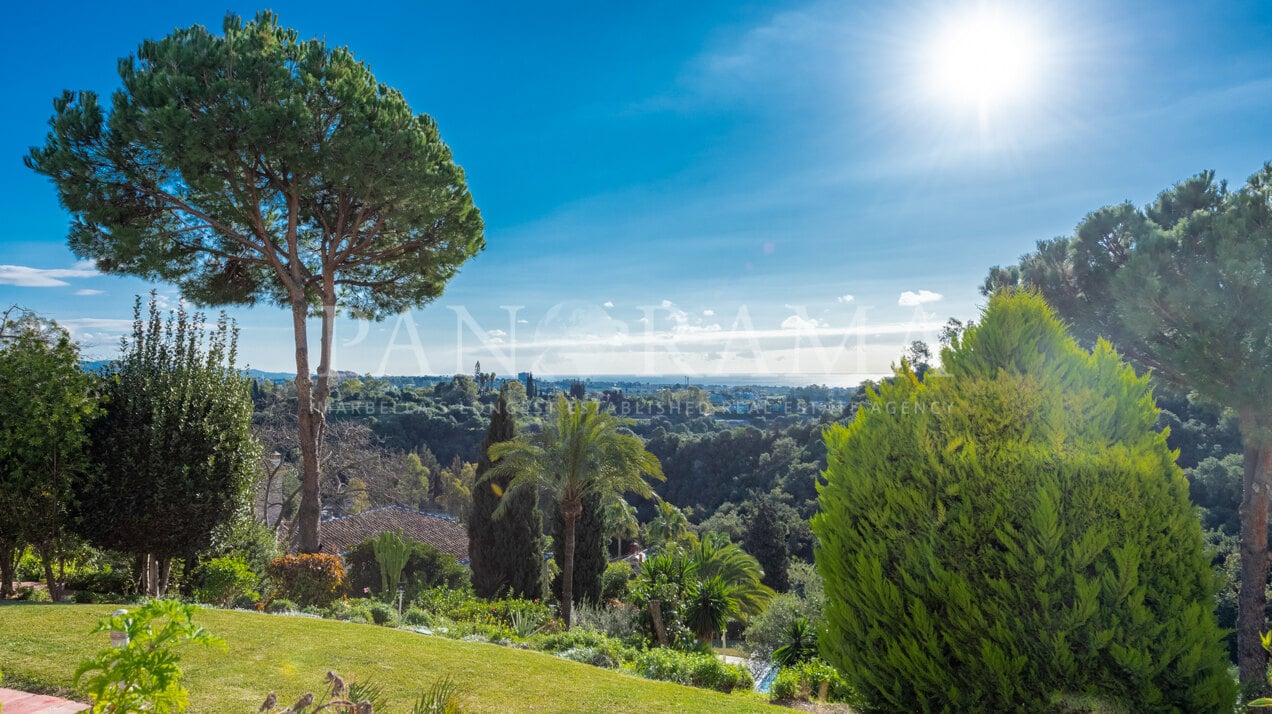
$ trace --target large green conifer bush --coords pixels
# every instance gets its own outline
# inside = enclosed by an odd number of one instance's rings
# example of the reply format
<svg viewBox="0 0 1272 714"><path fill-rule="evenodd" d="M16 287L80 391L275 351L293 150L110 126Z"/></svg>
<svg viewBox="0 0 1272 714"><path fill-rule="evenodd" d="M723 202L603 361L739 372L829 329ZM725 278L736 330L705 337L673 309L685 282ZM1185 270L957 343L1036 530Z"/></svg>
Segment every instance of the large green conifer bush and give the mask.
<svg viewBox="0 0 1272 714"><path fill-rule="evenodd" d="M1066 695L1089 695L1139 711L1231 712L1236 692L1213 613L1215 584L1184 478L1162 433L1154 430L1157 413L1146 378L1137 376L1105 342L1089 353L1077 346L1041 298L1028 292L993 296L981 322L942 353L943 368L919 381L904 363L892 383L883 385L849 427L835 426L825 434L830 456L813 528L820 542L815 559L825 582L827 627L821 649L876 711L1043 711Z"/></svg>

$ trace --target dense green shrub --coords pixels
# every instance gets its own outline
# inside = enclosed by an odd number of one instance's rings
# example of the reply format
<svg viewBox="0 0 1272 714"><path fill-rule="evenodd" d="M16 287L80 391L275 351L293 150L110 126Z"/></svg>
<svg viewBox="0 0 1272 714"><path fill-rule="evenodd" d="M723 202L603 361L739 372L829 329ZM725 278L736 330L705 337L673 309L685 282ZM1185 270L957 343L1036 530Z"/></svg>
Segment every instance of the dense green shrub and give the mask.
<svg viewBox="0 0 1272 714"><path fill-rule="evenodd" d="M300 607L294 602L288 599L278 598L270 601L265 608L266 612L275 614L295 612L299 611Z"/></svg>
<svg viewBox="0 0 1272 714"><path fill-rule="evenodd" d="M512 629L518 625L517 621L556 626L553 610L545 604L533 600L513 599L487 600L475 597L469 590L454 590L444 587L437 587L423 591L415 600L416 605L432 614L458 622L492 625Z"/></svg>
<svg viewBox="0 0 1272 714"><path fill-rule="evenodd" d="M238 595L232 602L232 607L236 609L247 610L253 610L257 609L258 597L253 594L245 594Z"/></svg>
<svg viewBox="0 0 1272 714"><path fill-rule="evenodd" d="M238 557L221 557L212 559L203 568L203 585L195 591L195 596L200 602L225 607L243 595L254 599L259 596L255 591L257 578L246 561Z"/></svg>
<svg viewBox="0 0 1272 714"><path fill-rule="evenodd" d="M275 586L277 595L297 602L304 606L313 605L326 605L338 597L344 585L344 571L342 563L337 556L326 554L286 555L271 561L268 567L268 574Z"/></svg>
<svg viewBox="0 0 1272 714"><path fill-rule="evenodd" d="M372 602L368 608L372 622L377 625L395 627L398 623L398 612L391 606L382 602Z"/></svg>
<svg viewBox="0 0 1272 714"><path fill-rule="evenodd" d="M614 656L611 652L604 649L589 647L583 647L566 650L556 654L565 659L598 667L610 669L615 669L622 663L621 659Z"/></svg>
<svg viewBox="0 0 1272 714"><path fill-rule="evenodd" d="M133 588L132 576L126 569L116 568L108 564L99 569L81 570L67 580L67 586L71 589L78 591L87 591L99 594L127 592Z"/></svg>
<svg viewBox="0 0 1272 714"><path fill-rule="evenodd" d="M610 563L606 568L602 577L601 600L606 601L622 601L627 599L628 587L634 573L630 565L622 561Z"/></svg>
<svg viewBox="0 0 1272 714"><path fill-rule="evenodd" d="M411 552L401 572L399 583L403 590L404 604L415 600L421 592L438 586L458 591L467 587L468 575L466 569L458 563L453 555L443 553L424 543L407 539L406 544ZM374 547L375 539L370 539L357 545L346 554L348 591L351 597L376 596L388 601L397 599L397 591L385 592L379 564L375 556Z"/></svg>
<svg viewBox="0 0 1272 714"><path fill-rule="evenodd" d="M815 658L781 670L773 681L770 691L770 697L773 701L792 700L809 701L820 698L821 689L824 684L827 688L826 702L850 702L854 700L853 693L839 673L825 661Z"/></svg>
<svg viewBox="0 0 1272 714"><path fill-rule="evenodd" d="M725 692L730 692L736 689L751 689L755 684L748 670L743 666L725 664L712 654L679 651L667 648L654 648L638 653L629 665L632 671L646 678L683 684Z"/></svg>
<svg viewBox="0 0 1272 714"><path fill-rule="evenodd" d="M819 540L816 560L825 585L827 626L820 649L875 711L1042 710L1061 692L1086 692L1140 709L1230 713L1236 694L1213 613L1215 584L1185 481L1161 432L1147 379L1136 376L1106 342L1087 353L1075 344L1039 296L1019 293L993 296L981 322L943 352L941 371L929 371L921 382L904 363L890 383L883 384L849 426L827 431L828 465L813 528Z"/></svg>
<svg viewBox="0 0 1272 714"><path fill-rule="evenodd" d="M97 594L90 590L77 590L72 596L72 600L77 604L92 604L97 602L98 598Z"/></svg>
<svg viewBox="0 0 1272 714"><path fill-rule="evenodd" d="M433 623L433 618L427 611L417 607L413 606L404 611L401 620L404 625L415 627L430 627Z"/></svg>

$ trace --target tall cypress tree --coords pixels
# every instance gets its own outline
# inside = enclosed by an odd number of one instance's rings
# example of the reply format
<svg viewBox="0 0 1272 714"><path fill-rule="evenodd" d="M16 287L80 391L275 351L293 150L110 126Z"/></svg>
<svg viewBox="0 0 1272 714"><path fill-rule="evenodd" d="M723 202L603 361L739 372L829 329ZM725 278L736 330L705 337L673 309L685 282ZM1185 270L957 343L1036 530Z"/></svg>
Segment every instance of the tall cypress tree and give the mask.
<svg viewBox="0 0 1272 714"><path fill-rule="evenodd" d="M575 542L573 592L574 600L594 604L599 602L603 584L603 576L608 563L605 545L607 541L606 528L600 493L584 496L582 511L575 523ZM555 510L552 519L552 534L557 544L562 543L564 526L560 511ZM559 601L561 597L562 580L559 575L552 581L552 591ZM553 551L558 567L562 567L563 548L559 545Z"/></svg>
<svg viewBox="0 0 1272 714"><path fill-rule="evenodd" d="M790 531L790 525L783 517L781 505L773 494L765 494L757 497L748 510L749 516L743 539L744 548L757 559L764 571L763 584L779 592L786 592L789 588L789 578L788 574L789 556L787 541Z"/></svg>
<svg viewBox="0 0 1272 714"><path fill-rule="evenodd" d="M512 476L497 477L483 482L483 477L492 465L487 452L492 444L512 440L515 435L515 419L505 398L501 395L493 412L487 435L482 445L473 495L472 513L468 525L471 576L475 594L490 599L504 594L536 599L543 596L542 563L543 559L542 526L537 494L531 490L510 494L511 502L503 517L495 518L491 515L498 508Z"/></svg>

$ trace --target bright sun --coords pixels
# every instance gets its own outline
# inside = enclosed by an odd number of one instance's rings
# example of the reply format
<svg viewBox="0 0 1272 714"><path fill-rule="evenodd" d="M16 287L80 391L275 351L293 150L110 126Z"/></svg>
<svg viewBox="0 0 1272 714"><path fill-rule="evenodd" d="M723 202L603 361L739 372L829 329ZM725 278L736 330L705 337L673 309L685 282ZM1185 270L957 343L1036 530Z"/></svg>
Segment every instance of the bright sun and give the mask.
<svg viewBox="0 0 1272 714"><path fill-rule="evenodd" d="M930 79L936 94L956 104L976 108L983 124L993 109L1029 99L1038 82L1040 39L1026 22L983 6L971 14L952 18L940 26L929 49Z"/></svg>

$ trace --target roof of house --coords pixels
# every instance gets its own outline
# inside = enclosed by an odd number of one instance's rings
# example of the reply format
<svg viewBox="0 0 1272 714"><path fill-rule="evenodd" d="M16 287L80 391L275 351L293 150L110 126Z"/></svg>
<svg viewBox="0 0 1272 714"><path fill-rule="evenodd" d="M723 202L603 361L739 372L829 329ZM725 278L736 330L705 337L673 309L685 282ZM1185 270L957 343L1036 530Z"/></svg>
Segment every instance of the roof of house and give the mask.
<svg viewBox="0 0 1272 714"><path fill-rule="evenodd" d="M466 527L450 515L419 512L399 506L388 506L325 521L320 524L321 552L342 555L366 539L378 537L383 532L401 530L407 538L425 543L442 552L451 554L464 563L468 558L468 539Z"/></svg>

